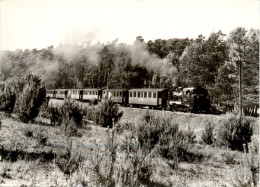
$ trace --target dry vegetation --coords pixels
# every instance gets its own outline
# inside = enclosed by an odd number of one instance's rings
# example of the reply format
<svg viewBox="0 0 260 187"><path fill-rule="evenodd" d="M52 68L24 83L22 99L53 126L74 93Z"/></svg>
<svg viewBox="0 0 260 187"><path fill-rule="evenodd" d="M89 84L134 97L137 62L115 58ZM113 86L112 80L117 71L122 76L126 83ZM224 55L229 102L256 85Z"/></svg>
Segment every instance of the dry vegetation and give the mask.
<svg viewBox="0 0 260 187"><path fill-rule="evenodd" d="M64 126L75 123L75 118L68 112L73 109L72 104L66 107L63 115L68 116L67 120L63 120L59 125L51 123L49 119L43 119L45 110L41 112L35 123L28 124L20 122L15 115L7 115L1 112L0 145L1 160L0 165L0 186L7 186L13 185L22 186L144 186L232 186L251 186L255 175L259 173L256 141L248 146L248 153L229 149L225 145L220 146L216 144L216 138L212 138L213 143L209 145L200 137L206 133L208 137L217 134L219 128L229 119L231 115L219 115L221 116L182 113L175 113L164 111L148 111L144 109L137 109L120 107L118 111L123 111L123 117L111 128L105 128L100 124L95 123L95 112L88 112L92 110L100 112L99 106L90 106L86 103L79 107L82 111L86 110L80 126L76 126L76 133L67 133L71 130L64 130ZM258 118L250 118L253 128L254 138L258 138ZM213 134L205 130L209 123L213 127ZM54 104L58 102L64 108L63 101L50 101Z"/></svg>

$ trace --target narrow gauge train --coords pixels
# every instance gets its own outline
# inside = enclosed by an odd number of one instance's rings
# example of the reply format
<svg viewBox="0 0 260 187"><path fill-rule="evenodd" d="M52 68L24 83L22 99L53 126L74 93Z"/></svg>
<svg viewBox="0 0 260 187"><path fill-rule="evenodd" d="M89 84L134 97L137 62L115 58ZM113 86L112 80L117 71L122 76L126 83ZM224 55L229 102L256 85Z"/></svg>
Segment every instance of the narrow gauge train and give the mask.
<svg viewBox="0 0 260 187"><path fill-rule="evenodd" d="M176 92L176 90L172 92L167 89L161 88L137 88L128 90L126 89L96 89L90 88L88 89L58 89L48 90L46 95L48 98L63 99L69 96L74 99L82 101L92 101L97 102L101 100L107 92L111 96L114 103L119 104L124 106L137 107L147 107L157 109L162 109L174 111L178 111L200 113L210 113L210 98L206 89L202 88L184 88Z"/></svg>
<svg viewBox="0 0 260 187"><path fill-rule="evenodd" d="M210 113L210 96L208 95L208 91L204 88L200 87L194 88L195 87L192 87L188 88L177 88L171 93L172 97L169 102L169 104L170 110L175 111L189 112L196 113Z"/></svg>

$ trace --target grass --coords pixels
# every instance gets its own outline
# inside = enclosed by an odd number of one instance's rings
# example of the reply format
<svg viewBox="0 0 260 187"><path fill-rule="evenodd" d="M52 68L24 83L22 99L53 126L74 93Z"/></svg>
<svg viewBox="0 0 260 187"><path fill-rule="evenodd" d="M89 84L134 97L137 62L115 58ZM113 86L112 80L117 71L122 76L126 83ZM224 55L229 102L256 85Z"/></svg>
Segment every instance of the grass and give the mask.
<svg viewBox="0 0 260 187"><path fill-rule="evenodd" d="M95 186L92 180L93 172L90 170L91 164L88 158L91 152L94 140L99 145L106 145L106 139L107 129L98 126L94 124L89 124L80 129L82 136L67 138L59 127L45 126L37 124L25 124L3 115L2 124L0 131L0 148L10 151L18 150L23 152L25 156L13 162L7 158L2 158L0 162L0 185L23 185L31 186L35 185L40 186L56 186L60 185L69 186L76 185ZM199 157L191 162L180 162L177 168L173 166L174 163L155 154L152 158L151 163L154 168L151 177L151 186L208 186L229 186L230 182L230 173L241 160L244 153L225 149L220 147L211 147L198 144L188 150ZM211 122L217 129L229 115L210 115L198 114L163 112L154 110L154 115L168 115L172 116L173 120L178 123L181 130L187 130L189 126L194 132L198 141L206 125ZM43 158L29 156L33 153L40 154L54 152L57 154L64 154L64 146L68 146L72 140L73 146L73 151L84 156L85 160L80 164L79 168L76 172L69 176L63 173L55 163L53 159L47 160ZM137 124L146 109L141 109L120 107L120 110L124 112L120 122L121 125L126 122L130 123ZM118 142L123 143L124 137L130 134L130 130L125 130L118 134ZM255 121L254 132L254 136L259 137L258 124L259 118L251 118ZM61 100L53 101L56 105L61 104Z"/></svg>

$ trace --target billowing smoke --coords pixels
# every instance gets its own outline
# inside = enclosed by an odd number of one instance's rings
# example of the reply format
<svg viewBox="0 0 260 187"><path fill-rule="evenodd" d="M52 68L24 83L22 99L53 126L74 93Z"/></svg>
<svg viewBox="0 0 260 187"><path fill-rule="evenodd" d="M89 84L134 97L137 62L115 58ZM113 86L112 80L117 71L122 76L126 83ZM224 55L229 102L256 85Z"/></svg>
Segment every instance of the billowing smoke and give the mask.
<svg viewBox="0 0 260 187"><path fill-rule="evenodd" d="M89 42L84 42L80 44L76 44L70 45L72 44L61 44L55 48L55 54L56 54L65 58L69 63L73 63L74 62L73 60L79 56L84 57L93 65L97 65L99 60L99 52L102 48L103 45L100 43L99 42L93 45L92 46L91 41L87 41Z"/></svg>
<svg viewBox="0 0 260 187"><path fill-rule="evenodd" d="M132 63L135 65L139 65L144 67L147 68L148 71L151 71L158 75L162 76L166 76L172 79L174 78L176 73L177 73L177 69L170 63L169 64L168 59L161 59L159 58L155 55L151 55L147 49L145 47L144 43L138 41L138 40L132 45L131 49L131 53Z"/></svg>

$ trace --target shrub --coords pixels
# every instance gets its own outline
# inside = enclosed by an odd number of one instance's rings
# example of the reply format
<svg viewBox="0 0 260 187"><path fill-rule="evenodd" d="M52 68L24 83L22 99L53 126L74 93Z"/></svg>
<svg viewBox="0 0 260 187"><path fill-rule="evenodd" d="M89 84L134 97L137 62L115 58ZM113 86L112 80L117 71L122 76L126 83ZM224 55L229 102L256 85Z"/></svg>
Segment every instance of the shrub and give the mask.
<svg viewBox="0 0 260 187"><path fill-rule="evenodd" d="M152 115L149 111L150 110L146 110L142 118L143 118L143 119L146 123L150 122Z"/></svg>
<svg viewBox="0 0 260 187"><path fill-rule="evenodd" d="M137 131L137 135L138 141L143 150L146 148L150 150L154 149L158 150L159 154L165 158L173 159L177 162L180 160L184 160L187 149L189 144L194 142L195 137L194 132L190 130L190 131L186 132L184 131L180 131L178 124L172 123L172 119L169 117L159 117L151 116L149 123L145 122L138 124Z"/></svg>
<svg viewBox="0 0 260 187"><path fill-rule="evenodd" d="M21 93L18 93L16 97L15 107L14 110L17 115L18 115L19 119L23 121L23 122L27 122L36 118L39 112L40 107L45 99L46 91L45 87L39 77L31 74L32 73L28 73L22 78L23 84L23 85Z"/></svg>
<svg viewBox="0 0 260 187"><path fill-rule="evenodd" d="M236 150L243 151L243 144L246 144L251 141L251 137L253 133L253 131L252 122L248 119L244 117L240 120L237 116L232 116L222 124L219 128L217 132L217 138L216 142L221 146L226 146L233 150Z"/></svg>
<svg viewBox="0 0 260 187"><path fill-rule="evenodd" d="M77 134L77 129L82 127L83 122L83 118L87 113L88 115L88 108L83 108L74 100L69 97L64 99L64 101L62 105L58 107L53 106L53 105L48 106L46 117L49 117L50 119L51 124L57 126L62 126L64 129L65 135L72 136L73 136Z"/></svg>
<svg viewBox="0 0 260 187"><path fill-rule="evenodd" d="M127 139L127 148L123 150L119 159L120 164L116 165L115 174L115 182L116 186L140 186L140 184L149 184L149 183L153 168L151 162L152 157L151 154L142 149L134 137Z"/></svg>
<svg viewBox="0 0 260 187"><path fill-rule="evenodd" d="M103 127L107 127L111 128L113 124L113 119L116 124L121 118L123 114L123 112L119 112L119 107L116 105L114 105L112 99L107 96L99 103L99 104L95 111L95 115L94 120L96 123L97 124Z"/></svg>
<svg viewBox="0 0 260 187"><path fill-rule="evenodd" d="M240 165L238 166L236 166L231 173L231 182L232 186L237 187L251 187L252 185L251 186L252 177L249 169Z"/></svg>
<svg viewBox="0 0 260 187"><path fill-rule="evenodd" d="M118 141L116 131L117 133L116 127L111 128L113 129L108 129L107 134L108 136L106 144L101 146L94 142L94 146L91 152L90 157L91 168L95 175L96 179L97 185L101 184L105 186L140 186L141 183L144 184L148 182L152 173L151 154L146 151L139 146L137 140L133 136L134 130L125 140L126 147L120 150L117 145Z"/></svg>
<svg viewBox="0 0 260 187"><path fill-rule="evenodd" d="M51 105L51 106L48 107L48 114L47 114L50 119L51 124L57 126L55 125L60 126L62 122L62 116L59 111L59 108L57 107L55 107Z"/></svg>
<svg viewBox="0 0 260 187"><path fill-rule="evenodd" d="M49 99L45 98L45 99L43 103L40 108L39 115L41 118L49 118L50 117L49 112L49 105L48 107L49 103Z"/></svg>
<svg viewBox="0 0 260 187"><path fill-rule="evenodd" d="M8 113L12 113L13 112L17 96L17 94L21 92L22 90L23 84L20 78L18 78L14 77L5 81L0 84L0 110Z"/></svg>
<svg viewBox="0 0 260 187"><path fill-rule="evenodd" d="M222 157L223 161L227 164L236 164L236 160L235 160L237 156L236 152L229 150L226 151L222 153Z"/></svg>
<svg viewBox="0 0 260 187"><path fill-rule="evenodd" d="M57 153L54 161L57 166L58 166L63 173L67 175L71 175L73 172L77 171L79 167L81 162L85 159L85 156L83 155L78 147L74 148L73 149L72 140L68 139L67 139L65 144L64 145L64 149L63 149Z"/></svg>
<svg viewBox="0 0 260 187"><path fill-rule="evenodd" d="M214 132L213 134L214 127L215 126L211 125L211 123L208 123L205 128L202 134L201 138L202 142L208 145L209 145L213 144L214 140Z"/></svg>
<svg viewBox="0 0 260 187"><path fill-rule="evenodd" d="M61 106L57 109L53 108L49 110L51 110L51 119L52 121L56 121L61 124L64 128L65 135L71 136L76 135L77 131L78 128L82 127L82 122L84 111L84 109L80 107L78 103L74 100L70 98L65 98L64 101L63 105Z"/></svg>
<svg viewBox="0 0 260 187"><path fill-rule="evenodd" d="M244 150L245 156L243 160L243 164L251 171L252 175L252 181L254 184L254 186L257 186L259 176L258 178L257 173L259 174L259 143L257 139L253 139L251 143L249 143L248 149L248 153L246 152L246 148L244 148Z"/></svg>

